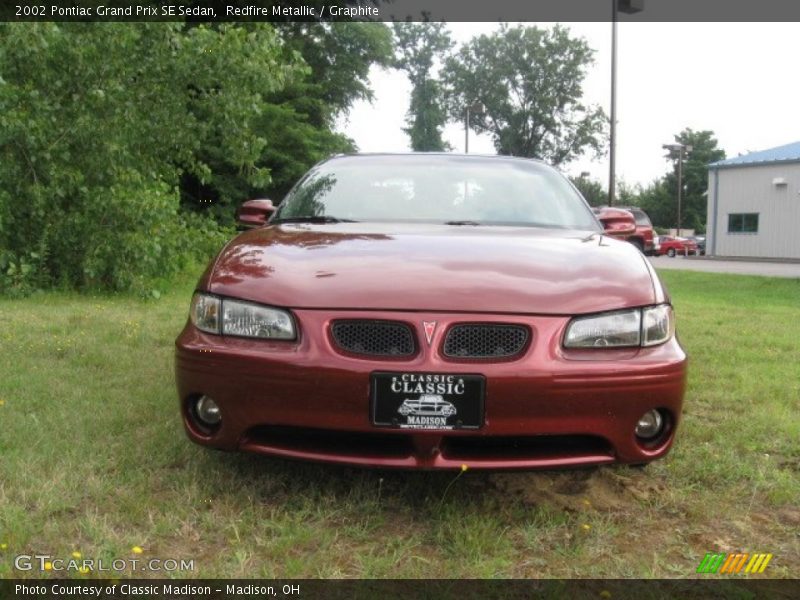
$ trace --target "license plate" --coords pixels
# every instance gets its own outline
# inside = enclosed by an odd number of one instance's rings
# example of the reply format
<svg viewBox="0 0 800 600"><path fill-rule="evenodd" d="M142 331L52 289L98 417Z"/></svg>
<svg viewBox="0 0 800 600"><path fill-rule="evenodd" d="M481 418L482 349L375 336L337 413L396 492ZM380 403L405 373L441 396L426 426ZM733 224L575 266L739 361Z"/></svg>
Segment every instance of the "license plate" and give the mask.
<svg viewBox="0 0 800 600"><path fill-rule="evenodd" d="M485 377L481 375L434 373L373 373L371 377L371 410L372 422L374 426L410 429L477 429L482 426L484 418L484 403Z"/></svg>

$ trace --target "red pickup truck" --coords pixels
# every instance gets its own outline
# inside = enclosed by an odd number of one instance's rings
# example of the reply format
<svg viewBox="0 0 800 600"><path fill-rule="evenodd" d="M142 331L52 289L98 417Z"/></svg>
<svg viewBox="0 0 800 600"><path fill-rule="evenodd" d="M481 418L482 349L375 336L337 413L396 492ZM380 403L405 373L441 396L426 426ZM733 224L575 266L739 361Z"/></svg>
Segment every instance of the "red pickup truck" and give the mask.
<svg viewBox="0 0 800 600"><path fill-rule="evenodd" d="M651 222L648 216L642 209L635 207L614 206L613 208L629 211L633 216L636 224L636 230L635 232L620 238L630 242L646 255L654 255L657 251L655 240L655 233ZM606 207L600 207L592 210L597 214Z"/></svg>

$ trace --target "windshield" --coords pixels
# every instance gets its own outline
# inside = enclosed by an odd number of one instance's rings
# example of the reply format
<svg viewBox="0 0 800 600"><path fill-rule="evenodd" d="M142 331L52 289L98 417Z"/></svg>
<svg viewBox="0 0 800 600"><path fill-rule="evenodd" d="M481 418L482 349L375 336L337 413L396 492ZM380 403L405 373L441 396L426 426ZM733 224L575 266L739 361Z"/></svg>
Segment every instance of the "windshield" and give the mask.
<svg viewBox="0 0 800 600"><path fill-rule="evenodd" d="M446 223L464 225L506 225L591 230L598 230L597 222L585 202L564 177L553 169L532 161L487 157L472 157L437 155L375 155L334 159L316 167L291 190L278 209L273 222L296 220L343 221L394 221Z"/></svg>
<svg viewBox="0 0 800 600"><path fill-rule="evenodd" d="M648 227L652 227L652 224L648 216L643 211L639 210L630 210L634 217L637 225L642 226Z"/></svg>

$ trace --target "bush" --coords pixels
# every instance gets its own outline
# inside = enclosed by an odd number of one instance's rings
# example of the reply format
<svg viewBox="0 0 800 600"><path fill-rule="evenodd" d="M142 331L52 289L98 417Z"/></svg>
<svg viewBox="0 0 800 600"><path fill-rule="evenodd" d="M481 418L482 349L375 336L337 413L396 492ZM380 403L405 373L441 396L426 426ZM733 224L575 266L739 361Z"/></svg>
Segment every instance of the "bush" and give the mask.
<svg viewBox="0 0 800 600"><path fill-rule="evenodd" d="M206 259L230 233L209 219L180 212L179 181L188 173L204 182L215 174L201 157L207 147L219 149L216 168L236 171L244 182L262 185L269 180L269 171L256 165L267 141L253 132L266 95L279 90L300 67L285 56L279 39L270 24L253 24L252 28L188 26L178 23L123 24L119 23L1 23L0 34L0 292L19 294L50 286L120 290L146 288L148 279L172 274L192 259Z"/></svg>
<svg viewBox="0 0 800 600"><path fill-rule="evenodd" d="M0 292L15 295L25 294L37 289L55 286L95 289L147 291L151 280L176 274L191 262L206 262L234 232L220 227L212 218L192 213L179 213L179 192L163 183L148 181L133 172L108 189L92 189L76 196L69 211L57 211L41 229L35 247L22 251L3 250L0 254Z"/></svg>

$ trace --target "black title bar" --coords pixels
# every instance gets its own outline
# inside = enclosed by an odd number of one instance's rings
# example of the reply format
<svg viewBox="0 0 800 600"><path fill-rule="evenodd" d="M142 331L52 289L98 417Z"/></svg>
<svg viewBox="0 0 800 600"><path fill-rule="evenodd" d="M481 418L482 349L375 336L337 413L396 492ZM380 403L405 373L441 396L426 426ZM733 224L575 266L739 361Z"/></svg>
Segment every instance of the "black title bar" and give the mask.
<svg viewBox="0 0 800 600"><path fill-rule="evenodd" d="M367 20L382 21L405 20L426 20L456 22L495 22L499 21L548 22L611 21L615 1L619 21L666 22L764 22L785 21L800 22L800 3L795 0L761 0L757 2L741 0L323 0L293 1L255 0L200 1L143 0L7 0L0 6L0 21L180 21L184 20L213 22L258 21L282 22L290 21Z"/></svg>
<svg viewBox="0 0 800 600"><path fill-rule="evenodd" d="M445 600L488 600L500 598L535 600L628 599L661 599L754 598L774 600L796 598L798 580L741 579L647 580L180 580L162 580L152 579L128 580L75 578L66 580L0 580L0 597L4 600L129 600L133 599L164 600L233 600L257 598L340 600L433 598Z"/></svg>

